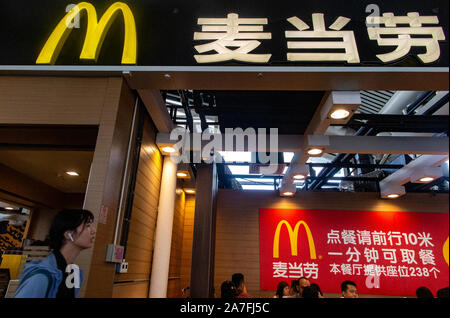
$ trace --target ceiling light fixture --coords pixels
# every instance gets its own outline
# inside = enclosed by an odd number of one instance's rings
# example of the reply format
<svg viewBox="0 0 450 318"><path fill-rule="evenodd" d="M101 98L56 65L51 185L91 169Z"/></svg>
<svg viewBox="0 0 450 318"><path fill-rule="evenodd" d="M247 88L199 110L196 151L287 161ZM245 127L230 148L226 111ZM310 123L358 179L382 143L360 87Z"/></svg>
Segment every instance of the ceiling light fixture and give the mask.
<svg viewBox="0 0 450 318"><path fill-rule="evenodd" d="M190 194L194 194L197 192L193 189L184 189L185 193Z"/></svg>
<svg viewBox="0 0 450 318"><path fill-rule="evenodd" d="M307 153L312 156L318 156L322 154L323 153L323 149L317 148L312 148L308 150Z"/></svg>
<svg viewBox="0 0 450 318"><path fill-rule="evenodd" d="M431 177L422 177L424 178L420 178L419 181L422 182L427 183L431 182L435 180L435 178Z"/></svg>
<svg viewBox="0 0 450 318"><path fill-rule="evenodd" d="M410 182L415 183L429 183L438 179L442 177L444 174L442 167L434 167L424 166L426 167L421 167L414 169L411 175Z"/></svg>
<svg viewBox="0 0 450 318"><path fill-rule="evenodd" d="M396 199L407 194L404 186L397 185L393 184L387 184L384 182L380 182L380 195L382 199Z"/></svg>
<svg viewBox="0 0 450 318"><path fill-rule="evenodd" d="M305 180L306 178L307 177L303 174L296 174L298 175L294 175L293 178L296 180Z"/></svg>
<svg viewBox="0 0 450 318"><path fill-rule="evenodd" d="M283 184L279 189L280 196L285 197L291 197L295 196L296 192L297 189L295 184L288 183L290 184Z"/></svg>
<svg viewBox="0 0 450 318"><path fill-rule="evenodd" d="M341 120L349 117L351 112L345 109L340 108L333 111L330 116L333 119L337 120Z"/></svg>
<svg viewBox="0 0 450 318"><path fill-rule="evenodd" d="M168 153L175 153L176 151L173 147L167 146L165 147L163 147L162 150L163 152Z"/></svg>
<svg viewBox="0 0 450 318"><path fill-rule="evenodd" d="M79 173L75 171L66 171L66 174L70 176L79 176Z"/></svg>
<svg viewBox="0 0 450 318"><path fill-rule="evenodd" d="M14 210L14 208L12 207L8 207L10 206L3 208L6 210Z"/></svg>
<svg viewBox="0 0 450 318"><path fill-rule="evenodd" d="M189 173L185 171L179 171L177 172L177 176L178 178L182 178L184 179L189 178Z"/></svg>

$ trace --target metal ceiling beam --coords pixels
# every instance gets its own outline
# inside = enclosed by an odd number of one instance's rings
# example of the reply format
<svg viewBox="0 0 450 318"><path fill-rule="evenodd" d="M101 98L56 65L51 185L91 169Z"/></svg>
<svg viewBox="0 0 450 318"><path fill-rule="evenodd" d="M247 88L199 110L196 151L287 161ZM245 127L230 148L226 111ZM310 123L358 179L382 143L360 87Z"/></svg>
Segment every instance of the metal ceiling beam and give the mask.
<svg viewBox="0 0 450 318"><path fill-rule="evenodd" d="M198 91L194 91L193 95L194 103L194 109L199 115L201 122L201 127L202 131L204 131L208 129L208 124L206 123L206 119L205 115L202 110L203 106L203 98L200 92Z"/></svg>
<svg viewBox="0 0 450 318"><path fill-rule="evenodd" d="M371 177L307 177L306 180L315 180L348 181L360 181L377 182L382 180L381 178ZM284 177L281 175L277 176L271 175L264 176L256 175L225 175L231 178L242 179L250 179L254 180L259 179L263 180L266 179L281 179Z"/></svg>
<svg viewBox="0 0 450 318"><path fill-rule="evenodd" d="M307 145L314 146L314 137L317 137L326 142L325 152L329 153L354 154L416 154L445 155L449 154L449 137L411 137L389 136L316 136L294 135L279 135L277 139L278 143L277 152L290 152L303 153ZM237 147L235 142L229 147L225 147L225 141L234 137L245 139L249 135L245 134L213 134L210 140L202 140L201 143L193 143L191 138L195 135L196 140L202 139L200 134L189 134L185 136L191 140L190 144L186 150L199 151L215 139L219 140L218 141L214 151L242 151L253 152L264 151L268 152L272 150L270 147L270 138L269 134L261 144L255 136L256 143L253 145L246 144L241 147ZM175 144L178 140L170 140L170 133L158 133L157 138L157 143L166 143Z"/></svg>
<svg viewBox="0 0 450 318"><path fill-rule="evenodd" d="M412 161L403 168L398 170L384 179L382 180L382 184L391 184L402 185L410 181L411 175L413 171L422 167L437 167L443 164L448 158L448 154L446 155L424 155Z"/></svg>
<svg viewBox="0 0 450 318"><path fill-rule="evenodd" d="M312 167L316 167L343 168L366 169L390 169L395 170L400 169L405 166L403 165L389 164L363 164L343 163L307 163L308 166ZM248 166L249 164L250 163L242 162L237 162L239 163L231 162L226 162L224 163L220 163L223 164L233 166ZM283 163L287 166L291 164L289 163Z"/></svg>
<svg viewBox="0 0 450 318"><path fill-rule="evenodd" d="M326 93L323 98L305 132L306 135L323 135L332 124L339 124L343 125L347 124L351 117L351 116L343 120L335 121L330 118L330 113L334 107L339 107L343 106L353 113L361 104L361 93L358 91L346 91L338 92L332 91ZM309 157L306 151L308 146L307 142L300 153L296 153L292 159L291 164L283 179L282 184L285 185L291 184L293 181L294 174L298 171L303 169L303 165L308 161Z"/></svg>
<svg viewBox="0 0 450 318"><path fill-rule="evenodd" d="M448 155L449 151L449 137L415 137L367 136L329 136L330 145L325 151L332 153L377 154L418 154L441 155Z"/></svg>
<svg viewBox="0 0 450 318"><path fill-rule="evenodd" d="M448 154L446 155L424 155L412 161L402 168L385 178L380 182L380 191L382 195L386 195L393 191L396 193L395 191L399 190L404 193L405 191L403 185L411 181L414 173L425 167L438 167L442 165L448 158Z"/></svg>
<svg viewBox="0 0 450 318"><path fill-rule="evenodd" d="M186 92L182 90L180 90L180 94L182 105L184 109L186 116L188 126L190 131L194 132L193 118L190 110L190 106L189 101L186 95Z"/></svg>
<svg viewBox="0 0 450 318"><path fill-rule="evenodd" d="M378 132L413 132L439 133L448 131L449 127L448 124L449 116L419 116L397 115L360 114L355 114L346 126L356 129L362 126L373 128Z"/></svg>

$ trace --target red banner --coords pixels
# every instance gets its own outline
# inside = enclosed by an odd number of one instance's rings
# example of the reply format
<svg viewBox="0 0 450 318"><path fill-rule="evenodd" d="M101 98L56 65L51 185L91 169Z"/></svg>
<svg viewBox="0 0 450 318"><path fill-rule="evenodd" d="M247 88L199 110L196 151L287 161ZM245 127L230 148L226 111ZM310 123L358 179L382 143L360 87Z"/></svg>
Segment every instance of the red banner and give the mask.
<svg viewBox="0 0 450 318"><path fill-rule="evenodd" d="M351 280L357 283L359 294L397 295L414 296L417 288L423 286L428 287L435 294L437 290L449 285L449 213L388 212L380 211L304 210L260 209L260 281L262 290L275 290L280 281L290 282L303 276L308 277L310 281L318 283L324 293L340 293L340 284L345 280Z"/></svg>

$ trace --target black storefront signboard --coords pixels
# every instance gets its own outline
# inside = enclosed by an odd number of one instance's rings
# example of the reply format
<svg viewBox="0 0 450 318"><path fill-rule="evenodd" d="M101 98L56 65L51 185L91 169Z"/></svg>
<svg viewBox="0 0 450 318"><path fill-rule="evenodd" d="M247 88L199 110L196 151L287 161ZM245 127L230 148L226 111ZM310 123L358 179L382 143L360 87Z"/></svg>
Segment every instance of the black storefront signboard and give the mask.
<svg viewBox="0 0 450 318"><path fill-rule="evenodd" d="M237 66L241 65L290 66L448 67L448 0L371 1L353 0L290 1L256 0L140 0L71 2L59 0L20 1L0 0L0 65L8 66L53 65L93 65L178 66Z"/></svg>

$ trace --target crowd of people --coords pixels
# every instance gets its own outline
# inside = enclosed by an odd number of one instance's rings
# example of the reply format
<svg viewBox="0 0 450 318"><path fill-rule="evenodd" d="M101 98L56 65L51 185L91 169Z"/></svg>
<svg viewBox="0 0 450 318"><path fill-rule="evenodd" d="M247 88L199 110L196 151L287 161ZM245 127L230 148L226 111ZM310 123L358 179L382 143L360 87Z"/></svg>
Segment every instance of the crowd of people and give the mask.
<svg viewBox="0 0 450 318"><path fill-rule="evenodd" d="M281 281L278 285L274 298L325 298L323 293L319 285L315 283L311 283L309 279L305 277L301 277L296 280L292 280L290 286L286 281ZM231 281L224 281L221 286L221 298L252 298L252 296L248 293L243 273L236 273L232 275ZM356 283L350 280L342 281L340 288L341 292L341 298L357 298L359 297ZM431 290L426 287L419 287L416 291L417 298L435 298ZM449 287L445 287L437 291L436 298L449 298Z"/></svg>

